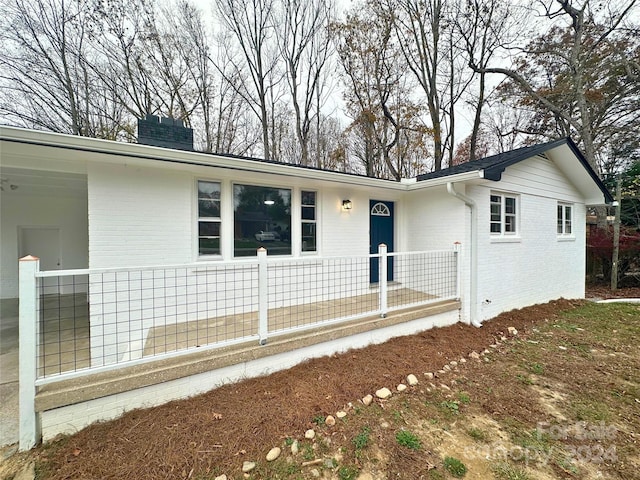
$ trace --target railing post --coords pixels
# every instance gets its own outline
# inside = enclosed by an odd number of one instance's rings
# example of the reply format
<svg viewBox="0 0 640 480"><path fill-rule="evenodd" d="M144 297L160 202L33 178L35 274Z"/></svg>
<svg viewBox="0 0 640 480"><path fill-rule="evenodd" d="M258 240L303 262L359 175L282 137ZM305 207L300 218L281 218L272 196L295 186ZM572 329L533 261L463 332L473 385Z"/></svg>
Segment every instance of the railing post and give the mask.
<svg viewBox="0 0 640 480"><path fill-rule="evenodd" d="M387 245L383 243L379 245L379 270L380 302L380 316L384 319L387 315L388 308L387 301Z"/></svg>
<svg viewBox="0 0 640 480"><path fill-rule="evenodd" d="M37 337L38 320L37 311L37 281L36 274L39 270L39 257L27 256L19 259L19 449L23 451L31 449L39 441L39 431L35 403L37 371L37 350L38 346Z"/></svg>
<svg viewBox="0 0 640 480"><path fill-rule="evenodd" d="M260 247L257 251L258 263L258 332L260 345L264 345L267 343L268 331L268 283L267 260L267 252L264 247Z"/></svg>
<svg viewBox="0 0 640 480"><path fill-rule="evenodd" d="M459 242L455 242L453 247L454 257L456 265L456 299L460 301L461 295L461 289L462 267L462 263L460 260L460 256L461 248L462 244Z"/></svg>

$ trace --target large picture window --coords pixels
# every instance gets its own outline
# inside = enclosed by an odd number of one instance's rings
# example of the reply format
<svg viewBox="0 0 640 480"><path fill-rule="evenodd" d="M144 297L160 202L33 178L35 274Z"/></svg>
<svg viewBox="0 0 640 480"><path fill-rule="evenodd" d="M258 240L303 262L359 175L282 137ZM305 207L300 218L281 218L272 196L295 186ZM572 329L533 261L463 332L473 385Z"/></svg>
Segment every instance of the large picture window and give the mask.
<svg viewBox="0 0 640 480"><path fill-rule="evenodd" d="M198 247L199 255L220 255L220 230L221 224L220 211L220 194L221 190L219 182L202 181L198 181Z"/></svg>
<svg viewBox="0 0 640 480"><path fill-rule="evenodd" d="M291 255L291 190L287 189L248 185L233 185L234 205L234 257L255 256L258 248L262 246L267 249L268 255Z"/></svg>
<svg viewBox="0 0 640 480"><path fill-rule="evenodd" d="M316 202L317 194L313 191L301 191L301 229L302 241L301 248L302 252L315 252L317 248L316 245L316 223L317 219Z"/></svg>
<svg viewBox="0 0 640 480"><path fill-rule="evenodd" d="M513 235L517 234L517 197L503 194L492 193L490 197L490 231L492 235Z"/></svg>

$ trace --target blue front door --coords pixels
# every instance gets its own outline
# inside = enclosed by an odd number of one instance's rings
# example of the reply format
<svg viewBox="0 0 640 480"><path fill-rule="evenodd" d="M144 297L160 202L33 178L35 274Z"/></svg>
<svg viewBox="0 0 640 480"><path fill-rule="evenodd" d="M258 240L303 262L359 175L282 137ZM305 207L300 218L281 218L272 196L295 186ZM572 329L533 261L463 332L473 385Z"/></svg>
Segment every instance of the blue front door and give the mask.
<svg viewBox="0 0 640 480"><path fill-rule="evenodd" d="M386 244L388 248L388 252L394 252L394 218L393 214L394 208L394 203L376 200L370 200L370 253L374 254L378 252L378 246L382 243ZM370 262L370 283L379 283L379 263L378 258L372 258ZM387 281L393 280L393 258L389 256L387 264Z"/></svg>

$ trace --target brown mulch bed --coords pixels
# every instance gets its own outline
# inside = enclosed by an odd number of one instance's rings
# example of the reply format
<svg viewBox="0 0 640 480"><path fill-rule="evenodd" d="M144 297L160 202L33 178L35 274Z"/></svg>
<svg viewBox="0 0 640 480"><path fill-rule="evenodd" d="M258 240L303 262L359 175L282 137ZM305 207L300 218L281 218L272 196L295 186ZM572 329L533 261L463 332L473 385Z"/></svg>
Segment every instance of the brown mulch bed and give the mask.
<svg viewBox="0 0 640 480"><path fill-rule="evenodd" d="M640 298L640 287L632 287L618 288L615 292L611 291L610 286L606 284L597 284L588 285L586 289L586 298L593 298L605 299L618 298Z"/></svg>
<svg viewBox="0 0 640 480"><path fill-rule="evenodd" d="M290 369L262 377L223 386L206 394L154 408L131 411L114 421L95 424L74 435L40 448L38 454L42 467L41 478L62 479L76 478L125 479L129 478L142 479L212 478L217 474L239 475L243 460L261 459L271 447L279 445L287 438L302 438L306 429L315 427L314 418L331 414L384 386L391 388L401 382L411 372L422 378L422 373L437 371L450 361L466 357L473 351L482 351L506 333L511 325L524 334L539 322L555 317L559 311L575 308L584 301L559 300L550 303L504 313L479 328L461 324L426 331L419 334L393 339L383 344L308 361ZM605 290L593 290L587 295L605 297Z"/></svg>

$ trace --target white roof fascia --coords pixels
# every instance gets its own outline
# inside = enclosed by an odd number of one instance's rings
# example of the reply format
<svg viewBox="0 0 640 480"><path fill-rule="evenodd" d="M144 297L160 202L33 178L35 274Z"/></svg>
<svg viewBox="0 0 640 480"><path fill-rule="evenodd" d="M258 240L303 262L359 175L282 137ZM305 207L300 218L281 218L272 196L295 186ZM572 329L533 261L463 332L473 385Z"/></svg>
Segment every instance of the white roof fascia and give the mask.
<svg viewBox="0 0 640 480"><path fill-rule="evenodd" d="M556 167L578 191L584 198L585 205L592 206L605 205L606 203L602 192L589 173L575 156L571 149L566 145L562 145L546 152L549 159L554 163Z"/></svg>
<svg viewBox="0 0 640 480"><path fill-rule="evenodd" d="M13 127L0 126L0 141L4 140L48 147L77 150L95 153L149 161L182 163L191 165L222 168L327 181L337 183L350 184L395 190L406 191L408 186L404 183L338 172L309 169L292 165L268 163L257 160L235 157L227 157L214 154L177 150L138 144L128 143L56 133L31 130Z"/></svg>
<svg viewBox="0 0 640 480"><path fill-rule="evenodd" d="M448 183L458 183L482 180L483 178L483 170L475 170L471 171L452 175L419 181L415 183L407 185L409 191L446 185Z"/></svg>

